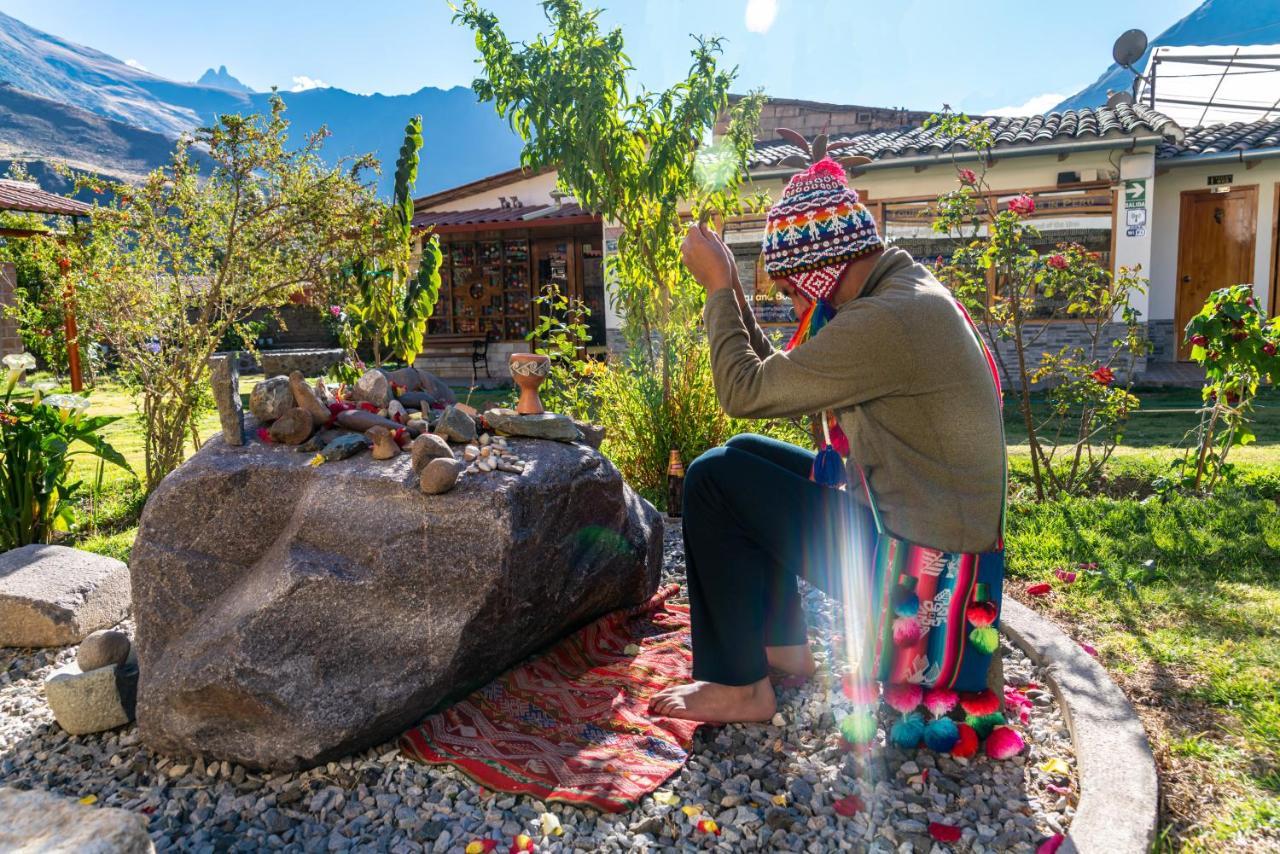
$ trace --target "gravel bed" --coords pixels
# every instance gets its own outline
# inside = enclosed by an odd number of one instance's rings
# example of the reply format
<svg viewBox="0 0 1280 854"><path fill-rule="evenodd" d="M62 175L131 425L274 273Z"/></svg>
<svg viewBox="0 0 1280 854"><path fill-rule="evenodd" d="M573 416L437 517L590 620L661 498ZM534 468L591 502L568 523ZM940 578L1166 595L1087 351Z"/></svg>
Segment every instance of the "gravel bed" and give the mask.
<svg viewBox="0 0 1280 854"><path fill-rule="evenodd" d="M506 852L515 834L529 833L540 851L739 850L922 852L1033 851L1047 836L1067 830L1077 797L1070 739L1056 703L1048 690L1029 689L1030 721L1020 726L1029 748L1010 761L958 760L925 750L902 751L886 746L861 756L840 751L835 724L843 699L828 672L844 665L832 640L840 624L836 605L815 592L805 595L820 672L808 685L779 689L779 713L771 724L700 728L687 766L630 814L616 815L484 791L458 772L405 761L392 743L303 773L273 774L200 758L158 756L139 744L136 726L92 736L70 737L56 725L42 698L42 677L74 656L74 649L38 651L0 648L0 785L43 789L147 814L157 850L236 851L459 851L480 837L499 839L498 852ZM1042 675L1022 653L1004 645L1004 672L1008 685L1045 684ZM682 581L685 566L680 541L673 531L667 537L664 581ZM962 829L960 841L944 845L929 835L933 821ZM837 815L832 803L851 794L860 797L866 808L851 817ZM542 815L549 812L559 820L564 835L543 835ZM1054 757L1067 762L1069 774L1039 768ZM716 819L719 837L696 829L702 818ZM702 810L691 817L684 807Z"/></svg>

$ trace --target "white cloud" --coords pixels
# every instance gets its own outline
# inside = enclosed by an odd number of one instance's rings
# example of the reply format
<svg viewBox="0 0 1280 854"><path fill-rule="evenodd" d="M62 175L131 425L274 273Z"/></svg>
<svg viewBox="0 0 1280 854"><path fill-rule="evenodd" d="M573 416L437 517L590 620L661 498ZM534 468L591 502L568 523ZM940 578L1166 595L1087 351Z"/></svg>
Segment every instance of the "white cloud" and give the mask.
<svg viewBox="0 0 1280 854"><path fill-rule="evenodd" d="M747 0L745 11L745 24L748 31L762 34L767 33L772 26L776 18L778 7L778 0Z"/></svg>
<svg viewBox="0 0 1280 854"><path fill-rule="evenodd" d="M292 77L293 86L288 91L295 92L300 92L312 89L321 88L330 88L329 84L320 79L312 78L302 75Z"/></svg>
<svg viewBox="0 0 1280 854"><path fill-rule="evenodd" d="M983 115L1006 116L1016 117L1037 115L1051 110L1069 95L1061 93L1044 93L1031 98L1021 105L1013 105L980 111Z"/></svg>
<svg viewBox="0 0 1280 854"><path fill-rule="evenodd" d="M150 71L145 66L136 59L132 58L129 58L124 61L126 65L135 69L143 71Z"/></svg>

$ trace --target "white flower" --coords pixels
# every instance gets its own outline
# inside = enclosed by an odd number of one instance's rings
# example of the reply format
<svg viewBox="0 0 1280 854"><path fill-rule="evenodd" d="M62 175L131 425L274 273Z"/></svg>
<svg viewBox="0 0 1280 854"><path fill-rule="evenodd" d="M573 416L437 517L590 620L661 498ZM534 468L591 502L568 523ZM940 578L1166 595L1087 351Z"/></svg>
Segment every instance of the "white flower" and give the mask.
<svg viewBox="0 0 1280 854"><path fill-rule="evenodd" d="M49 379L44 379L32 383L32 388L37 391L43 394L53 390L59 385L55 380Z"/></svg>
<svg viewBox="0 0 1280 854"><path fill-rule="evenodd" d="M23 352L5 355L2 360L5 366L12 370L27 371L35 369L37 365L35 357L28 353Z"/></svg>
<svg viewBox="0 0 1280 854"><path fill-rule="evenodd" d="M70 394L58 394L45 397L43 403L46 405L63 411L82 410L89 408L89 401L86 397Z"/></svg>

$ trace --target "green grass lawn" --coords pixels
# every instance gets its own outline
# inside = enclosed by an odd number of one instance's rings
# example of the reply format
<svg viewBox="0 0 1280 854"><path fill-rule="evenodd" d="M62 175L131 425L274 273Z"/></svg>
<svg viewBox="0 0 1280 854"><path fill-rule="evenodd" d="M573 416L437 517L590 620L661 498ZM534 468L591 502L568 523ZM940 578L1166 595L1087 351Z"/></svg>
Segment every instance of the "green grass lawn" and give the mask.
<svg viewBox="0 0 1280 854"><path fill-rule="evenodd" d="M1092 645L1137 708L1150 733L1160 767L1164 811L1162 850L1280 850L1280 508L1280 393L1268 392L1258 401L1257 445L1233 452L1242 469L1237 486L1207 500L1173 497L1165 501L1140 487L1162 471L1197 418L1194 413L1156 410L1194 410L1200 401L1196 391L1161 391L1141 394L1143 410L1133 417L1111 468L1112 497L1075 498L1049 504L1014 501L1010 518L1008 591L1046 613L1079 641ZM93 506L86 501L81 546L127 559L143 498L132 475L107 467L94 530L88 523ZM142 437L130 398L122 388L108 384L93 391L91 412L125 416L107 430L108 439L142 472ZM1014 473L1025 472L1027 457L1016 409L1010 406L1008 431ZM1099 574L1081 574L1074 585L1061 585L1052 570L1085 562L1099 563ZM479 410L511 400L510 389L470 392L469 402ZM1043 579L1056 585L1050 598L1030 600L1022 593L1027 583ZM215 413L200 420L199 433L205 439L218 430ZM79 476L92 480L95 462L86 456L76 465ZM468 401L468 390L457 389L459 400Z"/></svg>

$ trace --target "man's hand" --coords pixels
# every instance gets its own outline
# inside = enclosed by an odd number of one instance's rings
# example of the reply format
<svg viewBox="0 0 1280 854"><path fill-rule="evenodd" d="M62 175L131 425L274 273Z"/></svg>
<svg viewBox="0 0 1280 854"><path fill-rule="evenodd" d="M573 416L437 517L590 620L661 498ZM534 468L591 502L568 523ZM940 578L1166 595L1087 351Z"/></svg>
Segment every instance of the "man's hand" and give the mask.
<svg viewBox="0 0 1280 854"><path fill-rule="evenodd" d="M686 267L698 283L710 294L720 290L732 288L736 272L731 253L717 234L704 224L693 224L689 228L681 248L682 259Z"/></svg>

